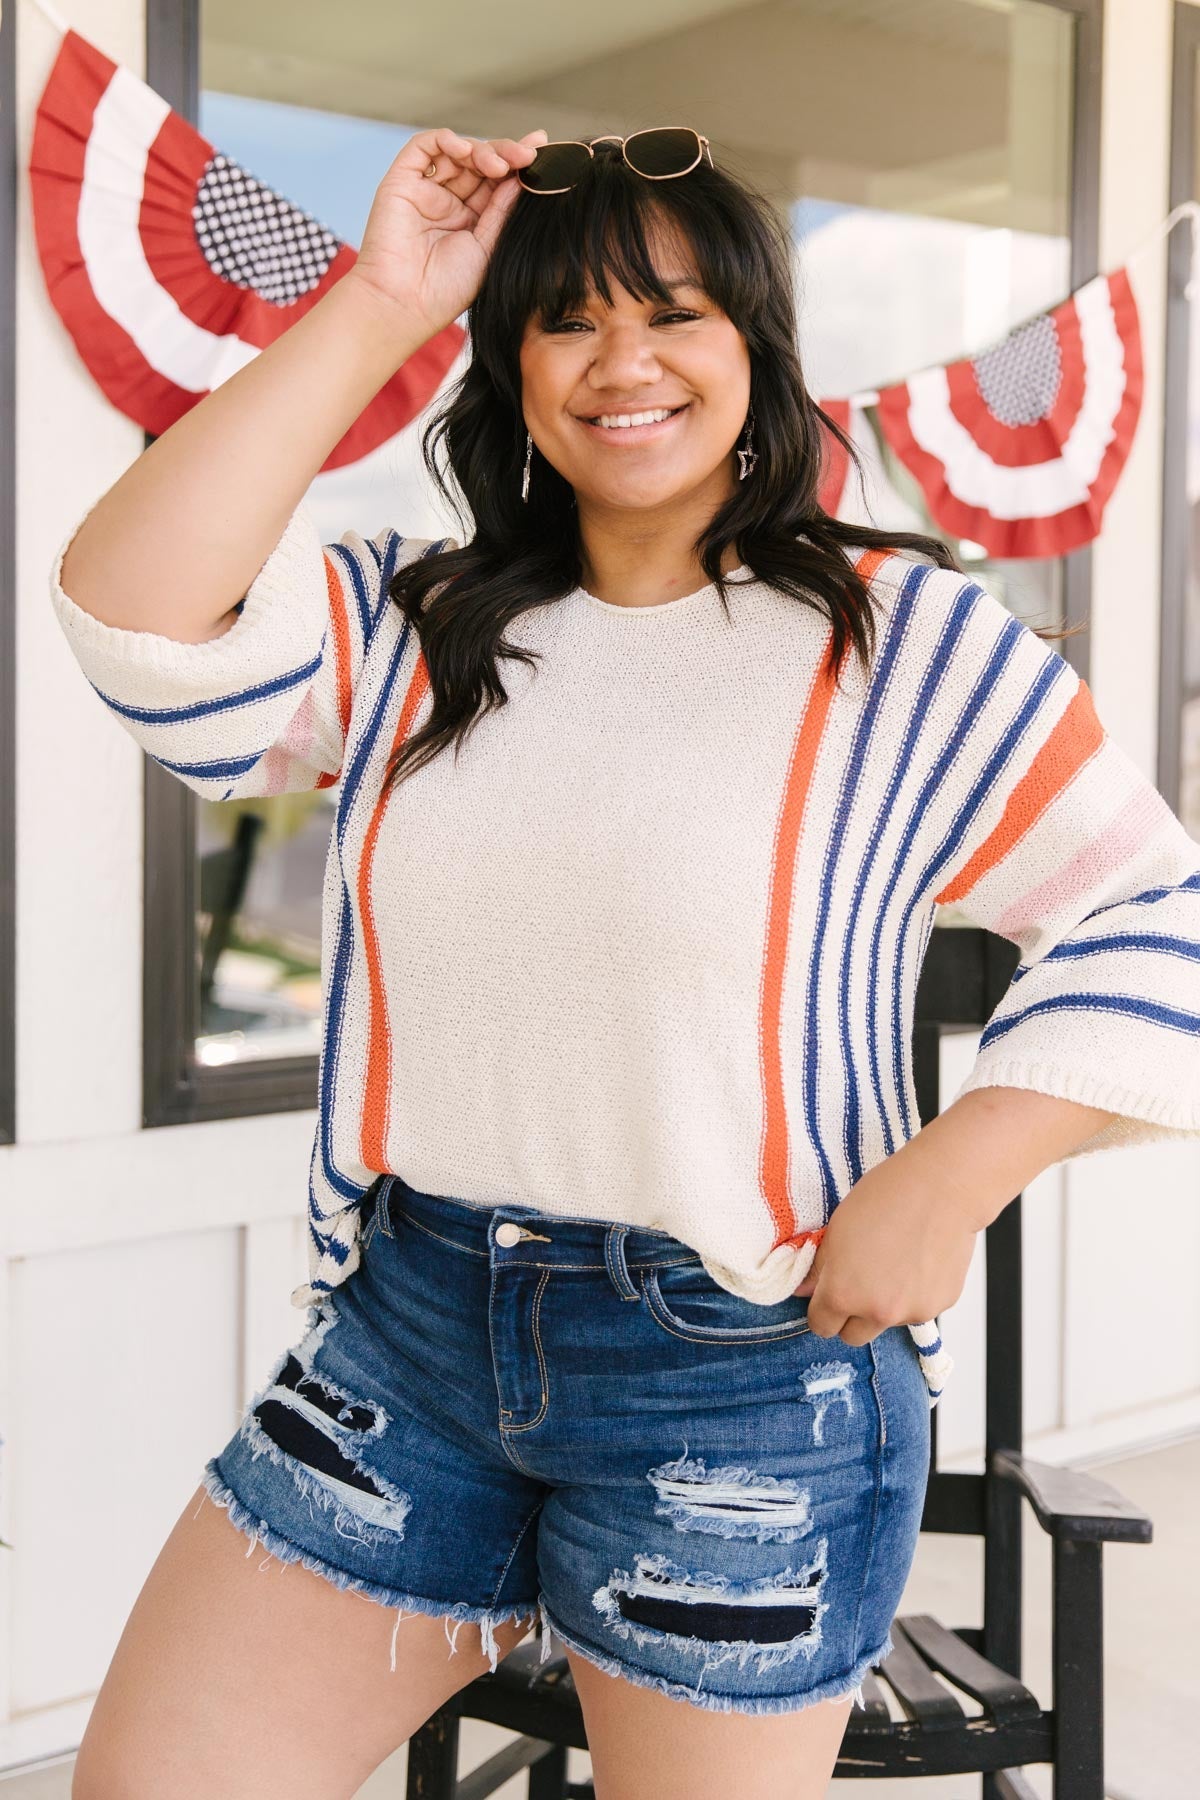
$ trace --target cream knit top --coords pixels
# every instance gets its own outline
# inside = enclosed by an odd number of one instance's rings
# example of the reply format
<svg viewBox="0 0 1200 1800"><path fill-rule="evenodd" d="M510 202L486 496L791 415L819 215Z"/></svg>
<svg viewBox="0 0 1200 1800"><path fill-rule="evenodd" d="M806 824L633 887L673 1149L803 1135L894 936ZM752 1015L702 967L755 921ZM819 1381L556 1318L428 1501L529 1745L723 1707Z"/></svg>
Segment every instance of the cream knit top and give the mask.
<svg viewBox="0 0 1200 1800"><path fill-rule="evenodd" d="M654 607L607 604L582 589L519 617L505 635L540 654L537 667L501 662L509 702L383 798L388 754L429 715L429 679L416 637L386 593L395 568L448 545L384 532L325 545L300 506L223 636L200 645L104 626L61 590L63 542L50 577L55 611L88 681L144 749L200 795L217 800L339 785L322 898L323 1048L309 1190L309 1280L291 1298L310 1306L357 1268L360 1201L379 1173L478 1205L528 1204L552 1213L661 1228L697 1250L716 1281L758 1303L777 1303L802 1282L832 1211L863 1174L920 1129L910 1060L915 986L938 906L1015 942L1022 958L960 1091L996 1084L1041 1090L1119 1114L1073 1154L1177 1134L1200 1135L1200 846L1098 720L1089 690L1063 658L972 579L890 554L853 554L882 607L871 677L850 654L836 683L822 614L740 571L725 615L714 586ZM911 1327L934 1404L952 1363L931 1320Z"/></svg>

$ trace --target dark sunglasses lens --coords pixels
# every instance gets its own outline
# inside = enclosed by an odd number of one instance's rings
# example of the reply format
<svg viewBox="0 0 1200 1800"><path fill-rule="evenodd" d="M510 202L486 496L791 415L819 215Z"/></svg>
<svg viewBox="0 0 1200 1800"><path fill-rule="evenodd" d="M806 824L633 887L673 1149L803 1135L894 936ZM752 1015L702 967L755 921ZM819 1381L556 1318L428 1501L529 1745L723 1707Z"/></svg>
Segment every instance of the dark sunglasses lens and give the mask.
<svg viewBox="0 0 1200 1800"><path fill-rule="evenodd" d="M550 191L570 187L585 174L591 159L588 149L583 144L566 142L553 142L539 148L533 160L518 171L521 184L534 191Z"/></svg>
<svg viewBox="0 0 1200 1800"><path fill-rule="evenodd" d="M635 134L626 141L625 154L631 165L641 174L652 177L681 174L697 162L701 148L697 132L690 128L654 128Z"/></svg>

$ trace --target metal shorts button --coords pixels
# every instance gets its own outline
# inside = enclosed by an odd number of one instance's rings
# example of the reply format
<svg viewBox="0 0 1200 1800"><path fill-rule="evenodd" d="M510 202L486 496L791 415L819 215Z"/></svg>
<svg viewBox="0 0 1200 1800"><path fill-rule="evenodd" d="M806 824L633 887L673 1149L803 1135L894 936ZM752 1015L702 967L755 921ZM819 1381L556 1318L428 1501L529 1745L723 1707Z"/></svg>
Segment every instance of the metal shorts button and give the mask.
<svg viewBox="0 0 1200 1800"><path fill-rule="evenodd" d="M511 1247L520 1241L523 1234L520 1226L514 1222L504 1221L496 1228L495 1237L496 1243L503 1247Z"/></svg>

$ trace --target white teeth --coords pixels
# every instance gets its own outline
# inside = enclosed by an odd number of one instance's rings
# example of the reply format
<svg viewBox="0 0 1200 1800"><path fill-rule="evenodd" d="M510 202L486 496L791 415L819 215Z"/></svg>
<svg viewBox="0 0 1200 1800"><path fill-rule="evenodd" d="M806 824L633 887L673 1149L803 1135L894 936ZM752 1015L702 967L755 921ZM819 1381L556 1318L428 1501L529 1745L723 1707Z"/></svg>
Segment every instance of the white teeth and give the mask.
<svg viewBox="0 0 1200 1800"><path fill-rule="evenodd" d="M623 428L662 421L681 409L661 409L629 415L602 415L590 422L608 429Z"/></svg>

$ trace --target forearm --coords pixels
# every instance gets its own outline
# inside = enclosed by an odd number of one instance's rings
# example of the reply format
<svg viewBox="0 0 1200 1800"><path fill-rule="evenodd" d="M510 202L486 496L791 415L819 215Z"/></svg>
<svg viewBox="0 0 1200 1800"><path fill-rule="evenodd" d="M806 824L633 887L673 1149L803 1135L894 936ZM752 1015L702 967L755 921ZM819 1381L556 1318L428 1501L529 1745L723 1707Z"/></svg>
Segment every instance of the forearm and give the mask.
<svg viewBox="0 0 1200 1800"><path fill-rule="evenodd" d="M110 626L155 632L182 642L204 641L227 629L237 615L232 611L277 543L291 514L331 451L383 385L428 336L427 330L410 328L384 298L348 274L276 341L182 416L145 451L95 505L64 556L60 584L75 602Z"/></svg>
<svg viewBox="0 0 1200 1800"><path fill-rule="evenodd" d="M961 1096L894 1153L909 1176L948 1198L977 1230L987 1226L1036 1176L1096 1133L1114 1114L1036 1091L997 1086L975 1089Z"/></svg>

